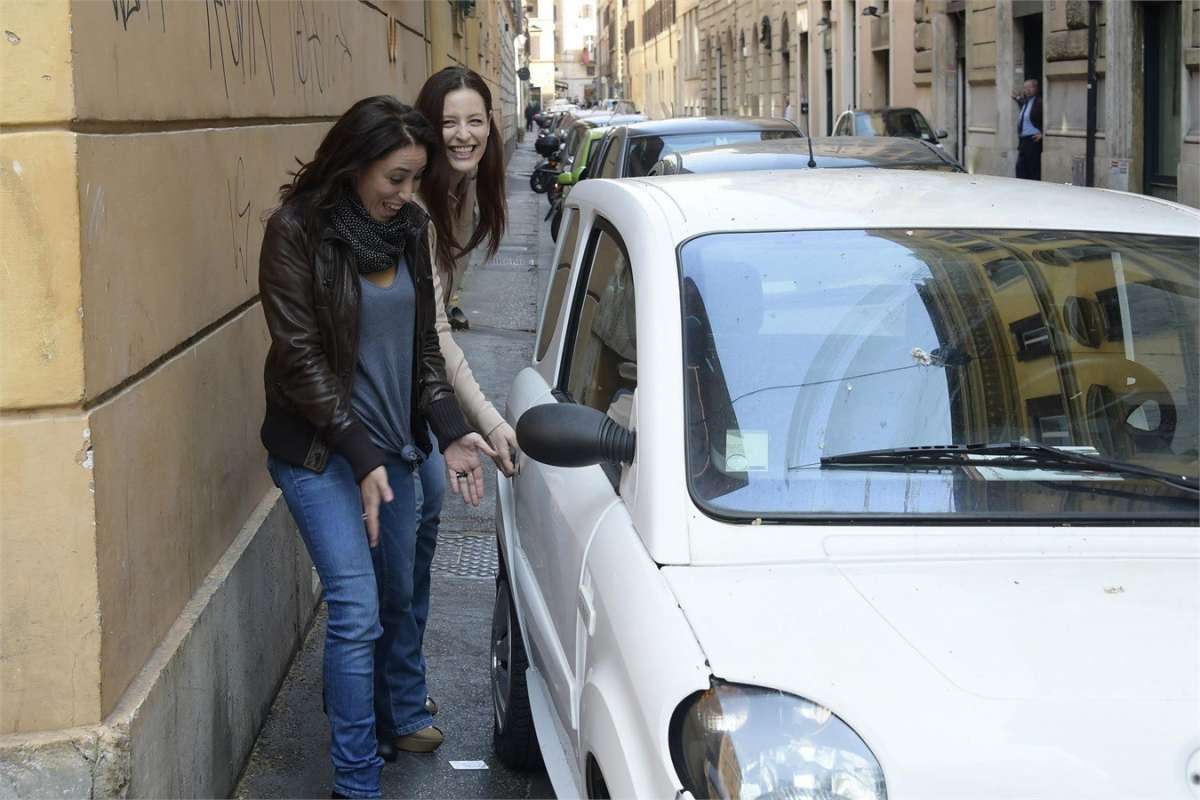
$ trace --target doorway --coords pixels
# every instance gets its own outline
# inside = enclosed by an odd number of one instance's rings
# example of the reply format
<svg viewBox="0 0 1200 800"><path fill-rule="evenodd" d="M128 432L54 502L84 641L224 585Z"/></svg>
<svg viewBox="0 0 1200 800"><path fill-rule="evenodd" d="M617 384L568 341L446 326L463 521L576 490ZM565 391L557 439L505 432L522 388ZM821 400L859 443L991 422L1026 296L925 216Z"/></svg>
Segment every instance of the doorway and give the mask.
<svg viewBox="0 0 1200 800"><path fill-rule="evenodd" d="M1177 199L1181 136L1180 34L1181 26L1179 2L1146 2L1139 5L1144 15L1143 25L1144 37L1143 57L1145 134L1143 159L1144 193L1173 201Z"/></svg>

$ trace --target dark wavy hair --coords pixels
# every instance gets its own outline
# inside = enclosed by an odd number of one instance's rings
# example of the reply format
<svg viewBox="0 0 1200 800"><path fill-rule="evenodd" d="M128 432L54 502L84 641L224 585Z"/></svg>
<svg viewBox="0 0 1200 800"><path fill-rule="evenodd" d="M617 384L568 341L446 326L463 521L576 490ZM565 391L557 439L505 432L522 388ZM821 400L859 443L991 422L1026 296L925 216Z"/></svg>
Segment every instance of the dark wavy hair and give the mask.
<svg viewBox="0 0 1200 800"><path fill-rule="evenodd" d="M442 69L426 80L414 105L438 130L436 154L430 161L419 190L421 198L430 213L437 235L437 259L442 270L451 270L456 259L473 249L487 238L487 257L492 258L498 250L506 225L506 214L503 141L492 117L493 103L491 92L483 79L471 69L454 66ZM461 89L469 89L479 94L483 100L489 121L489 131L485 151L478 167L476 182L476 196L479 212L478 224L467 242L461 243L454 238L450 189L461 177L450 164L445 152L445 143L440 133L446 95Z"/></svg>
<svg viewBox="0 0 1200 800"><path fill-rule="evenodd" d="M341 198L354 191L357 176L372 164L400 148L413 145L424 146L431 162L440 139L424 115L390 95L378 95L359 100L338 119L323 138L312 160L306 163L296 159L300 169L293 173L291 182L280 186L280 206L298 206L304 210L306 225L315 232L325 213L339 202Z"/></svg>

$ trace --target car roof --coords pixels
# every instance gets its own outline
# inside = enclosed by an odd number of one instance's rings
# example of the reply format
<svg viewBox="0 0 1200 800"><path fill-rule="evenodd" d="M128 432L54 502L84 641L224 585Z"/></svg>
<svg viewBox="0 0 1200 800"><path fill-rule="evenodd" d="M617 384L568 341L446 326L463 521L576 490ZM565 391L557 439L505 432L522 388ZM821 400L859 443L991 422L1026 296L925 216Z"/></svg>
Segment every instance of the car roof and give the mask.
<svg viewBox="0 0 1200 800"><path fill-rule="evenodd" d="M841 136L806 139L783 139L742 143L702 149L676 154L677 162L685 172L700 173L771 169L806 168L810 157L809 142L818 168L850 168L857 167L910 168L923 166L937 168L958 165L934 147L916 139L885 137L857 137Z"/></svg>
<svg viewBox="0 0 1200 800"><path fill-rule="evenodd" d="M1090 188L961 173L870 168L833 170L776 170L585 181L571 193L569 201L597 205L608 211L627 208L642 216L666 217L676 241L715 231L892 228L967 229L1009 229L1111 231L1193 237L1200 235L1200 211L1147 196Z"/></svg>
<svg viewBox="0 0 1200 800"><path fill-rule="evenodd" d="M711 132L734 132L760 130L778 130L795 132L797 130L794 124L786 120L775 118L737 117L684 117L641 122L626 125L630 137L643 136Z"/></svg>
<svg viewBox="0 0 1200 800"><path fill-rule="evenodd" d="M854 113L880 113L892 111L916 111L920 113L915 107L901 106L890 106L886 107L862 108L855 108L847 110Z"/></svg>

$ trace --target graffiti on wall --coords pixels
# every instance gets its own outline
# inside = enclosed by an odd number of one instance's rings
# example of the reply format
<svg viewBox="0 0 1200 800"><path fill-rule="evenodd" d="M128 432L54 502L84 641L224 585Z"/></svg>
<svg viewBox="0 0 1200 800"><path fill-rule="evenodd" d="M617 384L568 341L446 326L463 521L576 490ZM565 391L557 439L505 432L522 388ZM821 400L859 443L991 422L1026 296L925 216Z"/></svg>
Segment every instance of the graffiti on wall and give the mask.
<svg viewBox="0 0 1200 800"><path fill-rule="evenodd" d="M280 84L280 68L290 71L292 88L304 92L326 93L336 83L339 72L353 65L354 53L343 15L352 13L344 3L315 0L203 0L204 20L203 43L209 72L220 75L224 95L228 99L237 86L259 82L275 96L283 88ZM163 0L110 0L114 22L123 33L132 36L139 30L138 19L153 21L163 34L167 33L167 3ZM176 22L171 34L199 41L188 22L196 22L194 15L199 3L177 8L186 19L183 24Z"/></svg>
<svg viewBox="0 0 1200 800"><path fill-rule="evenodd" d="M272 95L276 94L276 88L271 15L268 10L265 14L261 0L205 0L206 12L208 63L210 71L220 68L225 96L229 97L230 72L239 73L243 83L254 79L263 71L270 85Z"/></svg>

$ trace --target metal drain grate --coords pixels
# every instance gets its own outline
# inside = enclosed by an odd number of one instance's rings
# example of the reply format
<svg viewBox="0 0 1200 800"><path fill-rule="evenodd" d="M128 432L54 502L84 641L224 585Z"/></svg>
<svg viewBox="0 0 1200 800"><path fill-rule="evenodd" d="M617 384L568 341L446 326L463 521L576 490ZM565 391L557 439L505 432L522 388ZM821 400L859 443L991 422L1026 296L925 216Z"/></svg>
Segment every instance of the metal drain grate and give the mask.
<svg viewBox="0 0 1200 800"><path fill-rule="evenodd" d="M498 563L494 536L487 535L470 535L447 533L439 533L437 547L431 567L431 572L462 577L481 579L493 579L497 573Z"/></svg>

